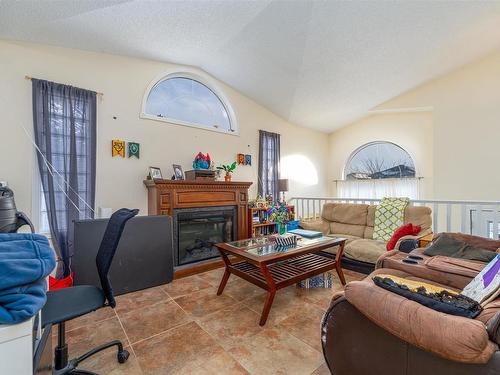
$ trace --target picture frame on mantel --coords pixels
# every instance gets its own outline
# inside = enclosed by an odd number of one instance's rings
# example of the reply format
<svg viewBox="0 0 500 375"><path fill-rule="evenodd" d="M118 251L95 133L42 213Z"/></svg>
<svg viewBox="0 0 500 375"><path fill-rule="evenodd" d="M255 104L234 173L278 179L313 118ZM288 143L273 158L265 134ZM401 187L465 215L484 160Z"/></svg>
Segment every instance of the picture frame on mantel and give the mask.
<svg viewBox="0 0 500 375"><path fill-rule="evenodd" d="M151 166L149 168L149 175L152 180L158 179L162 179L162 175L161 170L159 167L155 167Z"/></svg>
<svg viewBox="0 0 500 375"><path fill-rule="evenodd" d="M183 170L182 169L181 165L173 164L174 175L174 179L177 180L183 180L185 179Z"/></svg>

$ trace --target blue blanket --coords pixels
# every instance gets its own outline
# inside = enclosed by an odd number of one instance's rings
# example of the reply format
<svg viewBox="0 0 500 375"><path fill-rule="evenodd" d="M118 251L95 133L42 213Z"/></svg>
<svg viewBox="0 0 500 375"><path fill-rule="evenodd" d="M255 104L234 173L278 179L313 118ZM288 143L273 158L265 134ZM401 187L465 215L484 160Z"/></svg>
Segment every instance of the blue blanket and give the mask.
<svg viewBox="0 0 500 375"><path fill-rule="evenodd" d="M46 237L35 234L14 233L12 234L0 234L0 324L14 324L25 320L36 314L46 302L47 283L46 278L55 267L55 255Z"/></svg>

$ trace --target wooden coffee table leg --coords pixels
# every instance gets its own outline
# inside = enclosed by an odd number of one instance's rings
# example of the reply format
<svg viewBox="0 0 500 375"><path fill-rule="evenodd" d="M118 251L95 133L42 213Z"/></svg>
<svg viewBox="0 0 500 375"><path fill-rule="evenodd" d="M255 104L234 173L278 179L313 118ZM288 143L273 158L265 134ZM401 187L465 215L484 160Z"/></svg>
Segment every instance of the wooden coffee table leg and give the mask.
<svg viewBox="0 0 500 375"><path fill-rule="evenodd" d="M339 277L342 284L342 285L346 285L346 283L345 279L341 265L341 260L344 252L345 242L344 240L339 246L339 250L337 252L335 260L335 265L336 271Z"/></svg>
<svg viewBox="0 0 500 375"><path fill-rule="evenodd" d="M225 271L219 286L218 288L217 295L221 295L226 285L230 275L231 274L227 267L226 267Z"/></svg>
<svg viewBox="0 0 500 375"><path fill-rule="evenodd" d="M225 265L225 271L219 286L217 293L217 295L221 295L226 285L231 273L228 268L231 263L230 262L226 254L221 251L220 250L221 256L221 257Z"/></svg>
<svg viewBox="0 0 500 375"><path fill-rule="evenodd" d="M335 265L336 271L339 277L342 284L342 285L346 285L346 283L342 268L340 263L336 263Z"/></svg>
<svg viewBox="0 0 500 375"><path fill-rule="evenodd" d="M276 292L274 291L268 291L268 292L264 306L261 316L259 324L260 326L264 326L266 323L274 298Z"/></svg>
<svg viewBox="0 0 500 375"><path fill-rule="evenodd" d="M261 326L265 325L273 302L276 291L276 286L267 265L262 264L260 268L266 280L268 287L269 287L268 292L264 306L259 324Z"/></svg>

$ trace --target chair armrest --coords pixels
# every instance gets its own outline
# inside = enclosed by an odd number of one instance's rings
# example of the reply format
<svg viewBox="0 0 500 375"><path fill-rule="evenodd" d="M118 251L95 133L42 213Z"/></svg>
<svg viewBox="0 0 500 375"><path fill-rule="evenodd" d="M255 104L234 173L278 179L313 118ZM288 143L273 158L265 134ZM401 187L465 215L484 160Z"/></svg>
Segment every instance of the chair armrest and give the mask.
<svg viewBox="0 0 500 375"><path fill-rule="evenodd" d="M329 234L329 230L330 230L328 222L321 220L309 220L305 221L301 221L299 222L299 226L303 229L307 230L318 231L322 233L325 235Z"/></svg>
<svg viewBox="0 0 500 375"><path fill-rule="evenodd" d="M488 322L486 326L487 330L489 336L491 341L495 342L496 344L500 345L500 311L498 311Z"/></svg>
<svg viewBox="0 0 500 375"><path fill-rule="evenodd" d="M380 327L397 337L417 347L444 358L458 362L479 364L487 363L491 356L498 350L498 346L490 340L485 325L480 321L438 312L375 285L369 276L362 281L354 281L347 284L345 288L345 298L365 316ZM375 272L379 274L392 271L382 269Z"/></svg>
<svg viewBox="0 0 500 375"><path fill-rule="evenodd" d="M399 239L394 248L399 250L401 243L402 242L408 240L417 240L417 241L421 238L426 236L427 235L432 233L432 229L429 228L420 232L419 234L415 236L411 235L404 236Z"/></svg>

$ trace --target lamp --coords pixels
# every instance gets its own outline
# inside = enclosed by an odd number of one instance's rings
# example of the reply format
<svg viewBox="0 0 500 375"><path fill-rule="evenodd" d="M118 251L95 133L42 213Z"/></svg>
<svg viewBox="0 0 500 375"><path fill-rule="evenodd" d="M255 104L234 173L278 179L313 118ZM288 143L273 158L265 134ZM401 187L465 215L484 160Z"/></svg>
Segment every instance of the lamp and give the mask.
<svg viewBox="0 0 500 375"><path fill-rule="evenodd" d="M285 197L285 192L288 192L289 188L289 180L287 179L278 179L278 189L281 194L282 192L281 202L284 204L286 204Z"/></svg>

